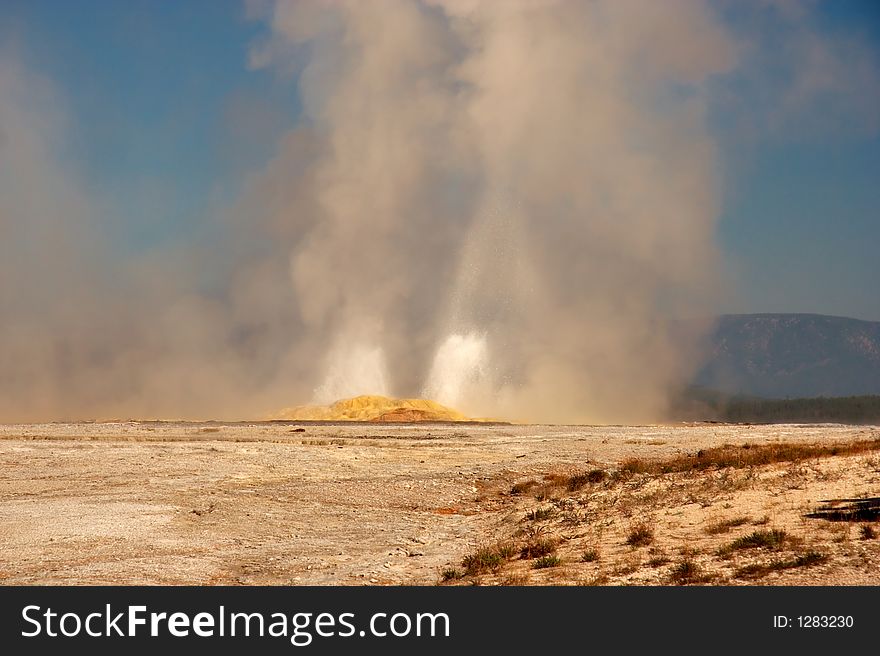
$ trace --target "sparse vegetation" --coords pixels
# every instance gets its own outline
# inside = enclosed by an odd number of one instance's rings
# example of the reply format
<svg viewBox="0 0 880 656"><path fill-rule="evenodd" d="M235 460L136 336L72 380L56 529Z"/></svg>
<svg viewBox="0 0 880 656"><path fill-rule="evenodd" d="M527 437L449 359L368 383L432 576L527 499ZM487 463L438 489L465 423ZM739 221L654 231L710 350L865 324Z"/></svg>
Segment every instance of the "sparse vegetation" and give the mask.
<svg viewBox="0 0 880 656"><path fill-rule="evenodd" d="M465 569L465 574L472 576L481 574L490 571L494 571L499 570L504 561L502 556L490 548L482 548L471 554L466 555L462 561L462 565Z"/></svg>
<svg viewBox="0 0 880 656"><path fill-rule="evenodd" d="M598 548L590 548L583 552L581 560L584 562L597 562L600 558L600 554Z"/></svg>
<svg viewBox="0 0 880 656"><path fill-rule="evenodd" d="M569 477L566 486L569 492L573 492L579 490L589 484L596 484L605 480L609 474L603 470L599 469L595 469L590 471L576 474Z"/></svg>
<svg viewBox="0 0 880 656"><path fill-rule="evenodd" d="M541 569L555 567L561 564L561 560L556 554L550 554L543 556L534 561L532 567L535 569Z"/></svg>
<svg viewBox="0 0 880 656"><path fill-rule="evenodd" d="M687 559L673 567L670 573L670 581L678 585L685 585L698 582L705 581L701 566L691 559Z"/></svg>
<svg viewBox="0 0 880 656"><path fill-rule="evenodd" d="M561 538L570 542L580 563L599 563L601 542L577 530L587 521L600 537L605 527L616 525L620 532L619 518L632 517L632 523L623 525L622 541L634 550L628 555L613 558L594 578L580 583L593 585L626 580L644 568L664 568L661 579L668 584L689 585L725 580L728 575L743 580L760 578L774 572L826 563L830 556L816 549L797 553L804 540L770 524L780 519L777 515L750 516L736 510L736 503L722 504L728 517L705 514L710 520L697 530L714 537L737 532L713 553L728 560L740 553L736 566L724 574L707 569L705 558L714 552L709 548L697 549L694 541L675 547L669 555L656 544L657 525L644 512L671 501L711 506L704 493L716 494L720 490L732 494L766 478L769 471L784 476L822 476L819 463L801 464L800 460L837 456L849 456L880 448L880 438L825 445L788 443L725 445L659 461L632 459L615 470L594 469L564 474L555 472L514 484L510 494L529 494L545 502L527 512L512 541L477 551L464 561L461 575L477 582L483 573L500 571L506 561L519 557L535 569L557 567L565 554L557 553ZM498 581L506 585L525 585L528 578L513 572ZM777 552L769 561L752 563L748 553ZM602 506L611 502L618 520L602 520ZM860 526L862 539L874 539L874 527L866 523ZM579 491L601 483L586 496ZM760 470L762 466L780 464L784 467ZM748 527L743 534L735 530ZM671 473L684 476L664 476Z"/></svg>
<svg viewBox="0 0 880 656"><path fill-rule="evenodd" d="M523 482L515 483L512 487L510 491L510 495L520 495L525 494L537 486L538 486L538 482L534 480L529 480Z"/></svg>
<svg viewBox="0 0 880 656"><path fill-rule="evenodd" d="M459 570L453 567L449 567L441 570L441 581L448 581L461 579L463 577L463 573Z"/></svg>
<svg viewBox="0 0 880 656"><path fill-rule="evenodd" d="M631 574L638 570L641 565L641 560L636 556L632 555L617 562L612 572L614 575L623 576Z"/></svg>
<svg viewBox="0 0 880 656"><path fill-rule="evenodd" d="M803 554L797 556L794 560L794 566L799 567L810 566L824 563L829 560L829 556L824 553L811 550Z"/></svg>
<svg viewBox="0 0 880 656"><path fill-rule="evenodd" d="M847 523L834 523L828 529L832 536L833 543L845 543L850 539L851 525Z"/></svg>
<svg viewBox="0 0 880 656"><path fill-rule="evenodd" d="M654 540L654 534L653 529L644 523L639 523L632 528L627 536L626 543L630 546L636 548L647 546L651 544Z"/></svg>
<svg viewBox="0 0 880 656"><path fill-rule="evenodd" d="M515 548L511 543L505 542L494 545L481 547L474 552L465 556L461 563L464 568L465 575L474 576L488 572L498 571L506 560L510 559L517 553Z"/></svg>
<svg viewBox="0 0 880 656"><path fill-rule="evenodd" d="M542 508L536 509L527 513L526 519L530 521L543 521L552 518L556 513L556 509L547 507L549 508Z"/></svg>
<svg viewBox="0 0 880 656"><path fill-rule="evenodd" d="M780 549L789 538L784 530L780 529L772 529L770 530L755 530L750 534L736 539L720 548L718 554L723 557L729 557L736 551L760 548L776 550Z"/></svg>
<svg viewBox="0 0 880 656"><path fill-rule="evenodd" d="M584 579L580 581L580 585L585 586L602 586L608 584L610 580L610 578L607 573L601 572L595 576L588 579Z"/></svg>
<svg viewBox="0 0 880 656"><path fill-rule="evenodd" d="M727 533L733 528L747 524L751 521L749 517L744 516L727 520L723 520L709 525L705 528L705 533L712 535Z"/></svg>
<svg viewBox="0 0 880 656"><path fill-rule="evenodd" d="M557 540L550 538L536 538L529 541L520 551L520 557L523 559L528 559L539 558L554 553L557 548Z"/></svg>
<svg viewBox="0 0 880 656"><path fill-rule="evenodd" d="M836 456L848 456L880 450L880 439L872 439L833 444L802 444L788 443L728 445L700 450L692 455L685 455L665 460L648 460L635 458L624 461L620 467L621 472L628 474L662 474L729 467L736 468L743 468L783 462L798 462L803 460Z"/></svg>
<svg viewBox="0 0 880 656"><path fill-rule="evenodd" d="M561 491L567 487L569 476L565 474L557 473L548 473L543 478L543 483L535 483L534 492L534 498L539 501L544 501L556 497Z"/></svg>
<svg viewBox="0 0 880 656"><path fill-rule="evenodd" d="M512 542L499 542L495 547L496 552L503 558L507 560L513 559L516 555L518 551L516 545Z"/></svg>
<svg viewBox="0 0 880 656"><path fill-rule="evenodd" d="M876 538L876 533L874 529L871 525L867 524L863 524L860 528L860 538L863 540L872 540Z"/></svg>
<svg viewBox="0 0 880 656"><path fill-rule="evenodd" d="M829 558L828 554L812 550L796 556L791 559L775 559L766 563L753 563L737 569L734 574L735 577L745 579L752 579L764 577L772 572L802 567L809 567L827 562Z"/></svg>
<svg viewBox="0 0 880 656"><path fill-rule="evenodd" d="M787 535L785 531L781 529L773 529L769 530L757 530L746 536L738 538L731 543L732 550L740 550L752 548L759 548L778 549L785 542Z"/></svg>

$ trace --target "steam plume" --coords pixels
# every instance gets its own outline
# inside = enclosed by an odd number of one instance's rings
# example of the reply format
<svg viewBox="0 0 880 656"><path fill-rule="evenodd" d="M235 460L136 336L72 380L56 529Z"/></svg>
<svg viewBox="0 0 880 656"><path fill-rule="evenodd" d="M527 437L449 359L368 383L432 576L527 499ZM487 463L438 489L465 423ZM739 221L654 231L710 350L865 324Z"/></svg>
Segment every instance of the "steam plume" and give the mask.
<svg viewBox="0 0 880 656"><path fill-rule="evenodd" d="M320 214L292 254L291 274L308 330L344 336L343 342L386 353L393 390L405 394L420 391L472 413L534 419L587 420L657 416L669 385L686 374L687 360L666 335L664 317L699 307L712 289L716 203L713 145L706 132L701 84L733 65L733 46L701 3L654 7L654 3L517 2L277 3L272 14L273 38L253 55L254 63L284 65L287 54L306 48L311 55L300 79L310 125L322 141L315 163L314 205ZM346 359L352 369L362 366L357 358Z"/></svg>
<svg viewBox="0 0 880 656"><path fill-rule="evenodd" d="M116 417L257 418L284 406L361 393L433 396L472 415L555 421L628 421L660 417L670 387L687 379L693 354L670 335L669 318L710 312L717 285L715 223L719 202L716 148L705 121L711 80L739 63L739 49L706 2L401 0L318 2L254 2L252 15L268 24L269 34L251 53L250 65L271 68L297 83L304 116L233 205L216 217L213 240L125 258L102 236L107 221L100 198L89 197L62 152L68 119L56 110L51 84L21 67L7 51L0 62L0 421Z"/></svg>

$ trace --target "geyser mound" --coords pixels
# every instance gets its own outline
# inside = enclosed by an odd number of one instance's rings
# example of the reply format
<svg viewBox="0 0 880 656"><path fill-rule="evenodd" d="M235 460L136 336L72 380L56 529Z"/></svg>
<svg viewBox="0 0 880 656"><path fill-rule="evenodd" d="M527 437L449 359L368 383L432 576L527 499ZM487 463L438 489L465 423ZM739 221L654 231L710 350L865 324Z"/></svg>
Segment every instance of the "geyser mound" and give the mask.
<svg viewBox="0 0 880 656"><path fill-rule="evenodd" d="M456 410L427 399L399 399L376 395L363 395L340 400L328 405L309 405L286 408L270 418L275 420L401 422L466 421L473 421Z"/></svg>

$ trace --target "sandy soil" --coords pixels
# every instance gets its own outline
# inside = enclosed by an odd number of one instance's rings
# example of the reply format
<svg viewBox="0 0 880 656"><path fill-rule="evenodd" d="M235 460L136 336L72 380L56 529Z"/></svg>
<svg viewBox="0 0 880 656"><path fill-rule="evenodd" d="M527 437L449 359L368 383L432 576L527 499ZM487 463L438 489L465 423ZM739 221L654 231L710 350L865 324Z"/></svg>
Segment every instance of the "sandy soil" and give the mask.
<svg viewBox="0 0 880 656"><path fill-rule="evenodd" d="M588 487L573 494L560 489L537 495L510 495L513 483L594 467L612 470L626 457L663 458L725 443L824 442L880 438L880 428L859 426L756 426L702 425L591 427L442 424L399 425L353 424L116 422L0 426L0 584L432 584L479 546L541 534L559 541L560 566L535 571L532 561L513 559L498 571L457 581L472 583L665 583L682 559L693 560L714 584L765 583L880 584L880 540L860 540L859 527L803 518L821 498L880 495L880 454L825 459L732 472L645 477ZM720 558L718 548L758 526L783 528L792 538L791 553L814 546L830 557L820 565L782 570L754 580L734 575L744 564L772 557L759 550ZM646 519L655 533L652 544L637 549L625 543L633 524ZM725 534L708 534L705 527L724 518L749 518ZM545 520L528 520L529 511L550 509ZM582 562L582 553L594 548L600 557L594 562Z"/></svg>

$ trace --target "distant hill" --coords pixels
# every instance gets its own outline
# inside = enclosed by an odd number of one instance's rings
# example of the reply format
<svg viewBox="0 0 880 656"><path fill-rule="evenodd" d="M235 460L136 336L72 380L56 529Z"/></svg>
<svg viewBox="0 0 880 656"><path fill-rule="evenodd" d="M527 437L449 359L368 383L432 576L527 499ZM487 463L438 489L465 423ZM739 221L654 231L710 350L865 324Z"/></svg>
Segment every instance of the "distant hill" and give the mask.
<svg viewBox="0 0 880 656"><path fill-rule="evenodd" d="M748 314L721 316L710 336L708 358L694 380L695 386L731 395L742 395L780 399L802 397L836 397L880 394L880 323L847 318L812 314Z"/></svg>

